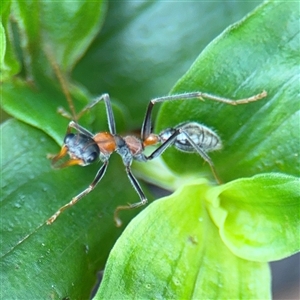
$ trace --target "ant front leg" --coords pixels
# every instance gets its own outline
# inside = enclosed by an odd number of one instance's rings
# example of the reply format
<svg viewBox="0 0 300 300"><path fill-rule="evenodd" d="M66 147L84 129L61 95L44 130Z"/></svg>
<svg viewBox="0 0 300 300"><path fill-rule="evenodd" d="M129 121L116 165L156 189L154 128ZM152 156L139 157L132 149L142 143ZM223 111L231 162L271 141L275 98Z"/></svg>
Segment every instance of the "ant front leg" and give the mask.
<svg viewBox="0 0 300 300"><path fill-rule="evenodd" d="M73 121L71 121L68 125L66 136L71 132L70 128L72 128L76 130L80 133L85 135L91 138L95 137L94 136L92 133L83 127L81 126L77 123Z"/></svg>
<svg viewBox="0 0 300 300"><path fill-rule="evenodd" d="M110 98L108 94L102 94L92 102L82 109L80 113L78 114L78 118L80 118L85 112L89 110L97 104L102 101L104 101L106 109L106 113L108 121L109 130L112 135L115 135L116 133L116 128L114 116L111 104Z"/></svg>
<svg viewBox="0 0 300 300"><path fill-rule="evenodd" d="M93 181L89 186L89 187L73 198L72 199L71 201L63 206L53 215L46 221L47 225L48 225L52 224L63 211L68 208L74 205L81 199L93 190L103 177L107 169L108 163L108 161L105 161L97 173Z"/></svg>
<svg viewBox="0 0 300 300"><path fill-rule="evenodd" d="M140 202L135 203L117 207L114 213L114 218L116 226L119 227L122 225L122 222L118 215L119 215L119 211L124 210L132 209L140 207L146 204L147 203L147 199L139 183L132 173L130 167L131 166L126 166L126 169L127 175L132 185L138 194L140 198Z"/></svg>
<svg viewBox="0 0 300 300"><path fill-rule="evenodd" d="M76 116L75 121L79 120L84 114L100 102L104 101L106 109L106 113L108 122L109 130L112 135L116 134L116 128L114 116L111 104L110 98L108 94L102 94L97 98L93 101L85 106ZM64 117L68 118L69 119L74 119L74 117L62 107L58 107L58 113L59 113Z"/></svg>

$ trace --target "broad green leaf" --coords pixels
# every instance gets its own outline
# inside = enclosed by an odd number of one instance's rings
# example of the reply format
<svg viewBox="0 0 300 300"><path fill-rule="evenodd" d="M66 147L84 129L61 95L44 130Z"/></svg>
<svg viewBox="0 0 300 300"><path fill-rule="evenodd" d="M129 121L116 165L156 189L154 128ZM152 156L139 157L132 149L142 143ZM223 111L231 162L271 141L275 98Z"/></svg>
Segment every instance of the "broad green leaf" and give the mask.
<svg viewBox="0 0 300 300"><path fill-rule="evenodd" d="M4 110L20 120L33 126L41 129L61 145L67 129L67 125L70 120L61 116L57 111L58 108L63 106L68 110L67 102L64 95L50 82L46 80L42 83L40 79L39 87L33 86L27 82L17 79L10 82L7 82L2 85L2 94L1 105ZM104 131L108 129L104 103L99 103L96 107L92 109L79 120L81 124L88 127L89 130L96 130L102 127ZM78 112L89 102L91 102L91 96L81 87L70 86L74 103ZM119 107L113 105L115 115L118 120L118 128L124 130L125 127L124 114Z"/></svg>
<svg viewBox="0 0 300 300"><path fill-rule="evenodd" d="M33 87L26 82L16 79L16 80L2 84L2 94L1 105L4 110L16 118L36 127L41 128L52 137L59 145L62 144L63 138L65 134L68 122L66 118L61 117L57 112L58 108L64 100L63 95L54 89L49 89L50 84L46 90L44 86L40 88Z"/></svg>
<svg viewBox="0 0 300 300"><path fill-rule="evenodd" d="M224 185L212 188L208 193L207 199L211 204L209 208L210 215L219 229L222 240L233 253L238 256L245 259L264 262L276 260L284 258L293 254L300 250L300 239L299 235L300 229L300 182L299 178L273 173L275 174L261 175L255 176L251 178L237 180Z"/></svg>
<svg viewBox="0 0 300 300"><path fill-rule="evenodd" d="M48 44L49 39L57 61L60 67L64 71L70 71L81 57L84 53L100 29L104 18L103 18L106 11L106 0L90 1L86 0L73 2L71 6L69 1L50 2L45 1L41 8L40 12L43 16L43 31Z"/></svg>
<svg viewBox="0 0 300 300"><path fill-rule="evenodd" d="M207 100L203 102L198 100L180 101L164 104L158 117L157 131L175 126L181 122L188 121L197 121L215 129L223 141L224 149L211 155L219 175L224 182L237 178L251 176L258 173L271 172L280 172L298 176L300 172L299 155L299 63L300 59L299 18L299 5L295 2L266 2L240 22L231 26L204 50L190 69L175 86L171 93L177 93L189 91L201 91L233 99L249 97L264 90L268 91L268 97L255 103L233 106ZM169 167L180 174L198 172L204 161L197 155L187 155L171 149L164 156ZM207 167L206 172L210 172Z"/></svg>
<svg viewBox="0 0 300 300"><path fill-rule="evenodd" d="M290 4L274 3L270 2L263 5L238 24L230 28L207 48L188 72L174 88L174 93L199 90L203 87L205 92L212 90L218 95L228 97L228 91L232 91L235 99L247 97L260 92L264 89L268 91L269 97L259 102L239 107L224 107L217 103L201 103L199 100L165 104L160 113L157 128L163 129L187 120L210 120L212 125L223 130L222 138L227 137L224 152L213 156L217 166L221 164L220 173L225 180L265 171L284 171L295 175L299 172L297 139L296 135L298 127L297 110L297 63L299 56L296 37L299 33L297 11L294 3ZM219 229L221 234L211 234L207 227L199 228L199 216L194 215L206 210L206 201L202 200L203 206L194 206L202 197L207 198L205 189L197 193L189 186L187 195L180 190L177 202L172 198L172 206L165 204L166 199L152 205L135 219L129 226L115 246L108 261L103 281L96 299L119 298L204 298L270 298L267 270L260 266L266 267L266 253L261 252L268 250L269 259L278 259L290 254L299 249L296 237L299 219L294 212L296 205L295 187L281 188L277 184L278 194L285 195L285 199L292 199L293 209L285 210L286 219L291 220L290 228L276 235L289 243L284 248L273 250L264 244L265 250L259 244L262 263L251 261L258 260L258 249L256 256L247 248L248 260L240 260L261 267L252 273L249 264L245 269L233 263L223 251L222 246L236 259L240 259L234 253L245 258L246 254L241 255L235 248L248 242L245 235L236 236L233 231L242 232L236 228L239 223ZM275 134L281 134L280 129L285 129L281 138L290 142L287 146L289 155L285 157L282 151L273 145L270 161L278 156L283 159L260 169L255 165L253 143L268 140L275 125L274 143L278 141ZM201 161L194 156L180 155L170 149L167 162L180 176L198 171ZM248 275L246 288L236 293L237 280L232 280L217 290L219 294L212 294L216 289L210 283L211 278L224 278L241 270L238 279ZM228 269L219 267L214 269L221 272L216 274L205 270L195 289L196 293L191 293L190 282L197 282L206 261L212 266L221 256L223 265L230 261ZM185 243L189 237L188 233L193 232L191 241L197 241L203 247L207 246L208 251L202 251L198 249L197 253L203 253L203 264L198 263L192 251L187 250ZM282 206L283 202L274 204L273 210L261 208L253 222L258 221L260 214L265 213L265 221L270 217L274 223L282 221L282 216L276 212L276 205ZM271 78L282 64L291 73L283 72L277 81ZM279 44L273 57L269 58L269 47ZM265 119L265 113L276 116L276 122L271 122ZM279 28L268 28L270 19L275 19ZM218 255L209 261L211 249L214 245ZM289 24L286 38L281 30L284 22ZM285 44L283 55L291 59L286 63L279 50ZM188 271L194 272L192 281L185 269L193 263ZM242 227L252 233L248 228L249 219L246 219ZM231 218L239 214L236 204ZM207 236L211 237L210 247L205 244ZM223 218L221 207L215 214ZM268 243L272 237L265 234L265 242ZM235 206L227 198L227 207ZM243 125L239 131L235 129L236 124ZM208 107L200 112L200 105ZM238 190L243 196L243 185ZM296 139L289 139L288 132ZM279 62L277 69L272 66ZM228 239L232 245L228 248ZM248 147L243 148L243 141ZM284 183L283 176L279 182ZM251 141L246 140L250 135ZM219 230L212 224L213 229ZM258 285L251 284L252 280ZM289 40L283 43L282 39ZM262 120L262 125L257 121ZM234 202L239 203L234 197ZM255 287L249 290L249 286Z"/></svg>
<svg viewBox="0 0 300 300"><path fill-rule="evenodd" d="M225 28L240 19L258 4L254 2L228 1L213 2L209 1L172 1L110 1L106 21L102 30L93 43L87 53L74 70L74 75L77 80L85 85L93 94L110 93L113 98L119 100L128 108L130 115L128 121L135 130L141 126L145 111L145 107L151 98L167 95L176 80L182 76L207 44Z"/></svg>
<svg viewBox="0 0 300 300"><path fill-rule="evenodd" d="M209 187L205 181L199 181L187 184L171 196L159 200L153 203L131 222L113 248L106 266L103 280L95 299L249 299L270 299L270 277L268 265L264 263L252 262L237 257L229 251L220 238L217 228L208 214L205 203L206 194Z"/></svg>
<svg viewBox="0 0 300 300"><path fill-rule="evenodd" d="M176 3L143 1L139 2L109 3L108 15L104 29L99 35L75 71L75 77L89 89L95 96L108 91L114 100L124 104L122 108L127 116L128 128L139 128L145 113L145 106L151 97L166 94L175 81L188 68L195 58L208 42L226 26L241 17L257 4L251 3L188 3ZM89 30L83 32L77 28L78 22L70 22L76 15L85 25L88 20L87 16L95 11L91 6L97 6L99 2L80 8L80 4L69 5L69 2L60 1L59 3L43 2L38 5L35 1L20 2L16 1L12 12L22 33L21 38L24 61L24 71L29 79L32 71L38 69L34 84L40 88L40 80L49 73L49 62L45 60L44 47L49 45L50 51L59 67L63 68L69 60L60 61L71 46L74 52L81 51L81 56L87 48L81 49L85 39L81 39L84 35L89 36L91 41L94 36ZM15 108L8 112L19 119L20 113L31 122L31 114L20 107L20 102L17 98ZM58 43L49 38L55 39L55 32L59 39L64 33L67 37ZM78 58L71 62L68 68L61 71L69 71ZM202 30L211 19L215 21L207 28ZM66 31L58 29L58 25L68 27ZM99 18L103 18L103 11L107 8L104 2L102 12ZM164 36L171 36L170 40L166 44ZM100 28L97 24L91 21L90 26ZM56 77L52 76L53 83L58 86ZM40 28L39 19L45 20ZM69 37L75 35L76 39L70 41ZM10 97L9 105L16 97ZM66 100L60 104L66 108ZM50 37L45 41L39 41L45 37ZM15 111L17 107L21 108L19 112ZM182 15L183 9L187 13ZM50 16L44 14L49 11ZM58 5L64 8L57 9ZM87 12L80 11L86 8ZM120 126L120 131L125 127ZM77 43L73 48L73 42ZM55 22L50 20L51 16Z"/></svg>
<svg viewBox="0 0 300 300"><path fill-rule="evenodd" d="M39 76L47 67L44 56L45 50L59 66L63 72L69 72L77 61L84 53L98 32L102 23L104 14L106 9L105 1L100 0L95 2L87 1L74 1L71 6L69 1L43 1L39 2L35 1L13 1L12 14L15 19L20 32L22 41L21 43L27 75L31 79L38 80ZM42 63L38 64L34 63L36 59L40 59Z"/></svg>
<svg viewBox="0 0 300 300"><path fill-rule="evenodd" d="M66 95L62 95L58 80L53 73L53 69L49 70L50 64L58 66L62 74L70 71L78 60L82 56L100 28L106 8L106 1L100 1L92 2L88 1L74 2L71 6L69 1L50 2L44 1L39 3L35 1L14 1L11 6L11 13L18 27L21 42L22 58L27 81L13 80L2 85L1 90L2 94L1 105L4 110L16 118L43 130L61 144L66 129L67 121L57 116L56 111L58 107L63 106L68 110ZM63 75L66 86L75 100L75 105L79 111L88 102L91 97L83 87L69 84L67 76ZM97 121L97 124L106 125L106 120L102 108L98 117L105 121ZM89 119L88 123L83 120L83 125L89 124L93 121ZM48 76L51 70L52 76Z"/></svg>
<svg viewBox="0 0 300 300"><path fill-rule="evenodd" d="M138 197L129 182L124 172L120 172L120 161L112 158L106 176L96 189L74 206L62 214L50 227L44 223L58 208L70 201L72 197L85 189L92 180L100 164L84 168L76 167L60 170L53 170L46 157L46 153L54 153L58 151L57 144L44 133L37 129L15 120L10 120L1 125L1 167L1 234L1 295L3 299L61 299L66 296L72 299L88 299L90 293L96 282L96 273L104 267L105 261L111 248L121 231L115 227L113 220L113 212L117 205L126 203L127 199L138 200ZM132 214L128 212L121 215L124 224ZM118 173L117 184L112 178Z"/></svg>

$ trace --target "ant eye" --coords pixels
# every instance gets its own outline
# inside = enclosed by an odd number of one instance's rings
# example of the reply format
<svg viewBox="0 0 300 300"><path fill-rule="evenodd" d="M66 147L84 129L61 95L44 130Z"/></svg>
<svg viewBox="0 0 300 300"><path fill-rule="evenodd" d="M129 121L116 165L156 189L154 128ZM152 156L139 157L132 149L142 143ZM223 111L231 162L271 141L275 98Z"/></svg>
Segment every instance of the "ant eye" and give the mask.
<svg viewBox="0 0 300 300"><path fill-rule="evenodd" d="M94 152L90 153L90 154L86 160L86 163L90 163L89 164L95 161L98 157L98 153L97 152Z"/></svg>
<svg viewBox="0 0 300 300"><path fill-rule="evenodd" d="M70 133L66 135L64 139L64 143L67 144L73 139L74 135L73 133Z"/></svg>

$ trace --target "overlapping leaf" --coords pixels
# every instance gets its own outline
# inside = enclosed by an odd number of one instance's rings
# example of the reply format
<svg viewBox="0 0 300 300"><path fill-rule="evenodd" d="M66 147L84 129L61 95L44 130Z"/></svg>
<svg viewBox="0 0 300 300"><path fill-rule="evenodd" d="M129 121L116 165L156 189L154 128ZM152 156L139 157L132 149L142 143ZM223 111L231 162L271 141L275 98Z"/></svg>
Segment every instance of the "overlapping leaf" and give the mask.
<svg viewBox="0 0 300 300"><path fill-rule="evenodd" d="M217 228L210 217L206 205L206 194L210 188L205 181L198 181L186 185L171 196L151 204L149 208L138 216L131 222L115 245L110 255L101 287L95 299L119 299L146 298L169 299L177 298L182 299L262 298L266 299L270 297L270 289L269 285L270 275L268 265L264 263L255 262L239 258L232 253L224 244L220 238Z"/></svg>
<svg viewBox="0 0 300 300"><path fill-rule="evenodd" d="M211 155L221 178L226 182L233 179L265 172L282 172L297 176L300 172L299 155L299 63L300 58L299 31L299 13L298 4L294 2L287 5L279 2L270 2L265 4L244 20L230 27L207 47L190 69L176 85L171 93L175 93L198 90L233 99L249 97L264 90L268 91L268 97L257 102L238 106L227 105L208 100L204 102L197 100L165 104L160 111L157 127L158 131L187 120L197 121L215 129L220 136L224 143L224 149ZM195 172L201 165L201 159L194 156L187 156L174 150L166 153L165 157L169 167L181 174Z"/></svg>

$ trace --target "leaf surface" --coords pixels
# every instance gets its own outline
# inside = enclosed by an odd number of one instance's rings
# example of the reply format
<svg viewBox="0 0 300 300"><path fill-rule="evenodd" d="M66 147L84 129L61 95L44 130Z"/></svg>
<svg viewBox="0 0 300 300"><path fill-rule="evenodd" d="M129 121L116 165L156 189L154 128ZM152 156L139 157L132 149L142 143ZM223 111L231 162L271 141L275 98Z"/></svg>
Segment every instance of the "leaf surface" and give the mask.
<svg viewBox="0 0 300 300"><path fill-rule="evenodd" d="M269 268L266 263L251 262L237 257L229 251L220 238L217 228L213 223L206 209L205 196L210 187L202 180L193 183L189 183L172 195L154 202L131 222L113 248L106 266L103 281L99 290L94 299L146 299L175 299L237 299L250 298L255 299L262 298L266 299L270 297L269 281L270 277Z"/></svg>
<svg viewBox="0 0 300 300"><path fill-rule="evenodd" d="M251 96L264 90L268 92L268 97L254 103L235 106L223 104L208 100L202 101L197 100L179 101L172 103L165 103L158 114L157 131L174 126L187 120L199 122L215 130L223 141L224 149L210 155L221 178L224 182L237 178L251 176L259 173L272 172L281 172L297 176L300 174L299 153L299 70L298 63L300 59L299 30L299 11L297 3L266 2L240 22L229 27L203 51L190 69L178 82L171 93L180 93L188 91L200 91L228 98L237 99ZM180 174L197 172L202 165L201 158L196 155L187 155L171 149L164 156L167 163L170 168Z"/></svg>
<svg viewBox="0 0 300 300"><path fill-rule="evenodd" d="M73 299L87 299L96 282L96 273L104 268L105 261L114 242L122 230L117 229L113 221L113 212L117 205L126 203L127 199L138 199L125 174L120 172L120 161L112 159L108 168L107 175L95 190L70 209L62 214L50 227L45 224L46 220L55 213L57 209L68 202L76 195L87 187L95 175L100 163L85 168L75 167L62 170L53 170L46 156L47 153L55 153L58 149L57 144L44 133L37 129L16 120L9 120L1 125L2 140L1 155L1 245L1 270L2 296L8 300L13 294L14 298L42 299L47 298L60 299L67 296ZM116 173L120 173L117 186L112 179ZM131 214L122 214L122 220L126 223Z"/></svg>
<svg viewBox="0 0 300 300"><path fill-rule="evenodd" d="M213 220L218 227L223 241L234 254L245 259L264 262L276 260L284 258L293 254L300 250L300 241L299 237L300 225L300 181L298 177L288 176L281 174L272 173L268 174L258 175L251 178L237 180L221 186L213 188L208 194L207 198L211 205L209 210Z"/></svg>

